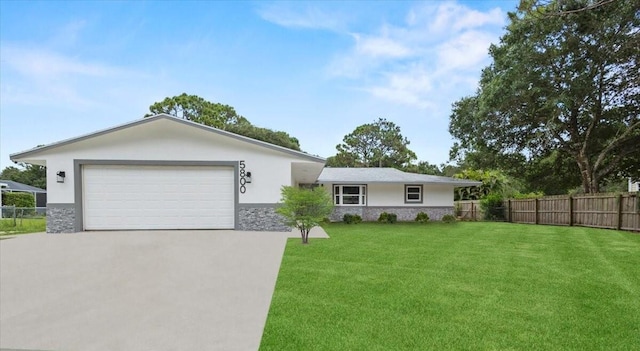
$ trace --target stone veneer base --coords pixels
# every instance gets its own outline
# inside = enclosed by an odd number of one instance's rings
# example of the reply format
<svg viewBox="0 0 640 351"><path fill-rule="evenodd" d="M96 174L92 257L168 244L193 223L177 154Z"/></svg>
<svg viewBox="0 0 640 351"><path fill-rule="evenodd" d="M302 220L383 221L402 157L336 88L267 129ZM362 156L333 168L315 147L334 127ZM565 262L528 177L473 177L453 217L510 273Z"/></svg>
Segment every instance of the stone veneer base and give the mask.
<svg viewBox="0 0 640 351"><path fill-rule="evenodd" d="M76 232L75 227L75 208L73 204L61 204L63 205L47 204L46 229L46 233L72 233Z"/></svg>
<svg viewBox="0 0 640 351"><path fill-rule="evenodd" d="M399 206L395 207L379 206L372 207L362 206L335 206L332 214L330 217L331 221L342 221L344 214L356 214L362 217L363 221L377 221L382 212L393 213L397 215L399 221L414 221L418 213L423 212L429 215L430 220L436 221L441 220L443 216L448 214L453 215L454 213L454 206L434 207L415 207Z"/></svg>
<svg viewBox="0 0 640 351"><path fill-rule="evenodd" d="M273 204L246 205L240 204L238 210L239 223L237 228L238 230L257 231L291 231L291 228L284 224L284 218L275 212L275 210L277 205Z"/></svg>
<svg viewBox="0 0 640 351"><path fill-rule="evenodd" d="M292 229L284 224L284 218L275 212L276 204L241 205L238 208L239 216L238 230L257 231L289 231ZM47 210L47 220L46 229L47 233L75 233L75 207L71 204L63 204L61 205L48 205Z"/></svg>

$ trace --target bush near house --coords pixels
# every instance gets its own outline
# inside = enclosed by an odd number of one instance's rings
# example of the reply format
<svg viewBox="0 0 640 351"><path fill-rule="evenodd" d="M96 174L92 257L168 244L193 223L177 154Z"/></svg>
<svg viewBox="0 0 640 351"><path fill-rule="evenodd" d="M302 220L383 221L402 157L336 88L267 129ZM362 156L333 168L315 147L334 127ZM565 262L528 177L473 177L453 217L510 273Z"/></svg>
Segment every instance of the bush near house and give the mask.
<svg viewBox="0 0 640 351"><path fill-rule="evenodd" d="M448 214L442 217L441 221L445 223L455 223L456 221L456 217L452 215Z"/></svg>
<svg viewBox="0 0 640 351"><path fill-rule="evenodd" d="M397 222L397 214L393 213L382 212L379 217L378 220L378 222L392 224Z"/></svg>
<svg viewBox="0 0 640 351"><path fill-rule="evenodd" d="M354 214L345 214L343 217L343 222L347 224L357 224L362 222L362 219L360 215Z"/></svg>
<svg viewBox="0 0 640 351"><path fill-rule="evenodd" d="M423 223L427 223L429 220L430 219L427 213L421 212L419 212L416 217L415 220L416 222Z"/></svg>

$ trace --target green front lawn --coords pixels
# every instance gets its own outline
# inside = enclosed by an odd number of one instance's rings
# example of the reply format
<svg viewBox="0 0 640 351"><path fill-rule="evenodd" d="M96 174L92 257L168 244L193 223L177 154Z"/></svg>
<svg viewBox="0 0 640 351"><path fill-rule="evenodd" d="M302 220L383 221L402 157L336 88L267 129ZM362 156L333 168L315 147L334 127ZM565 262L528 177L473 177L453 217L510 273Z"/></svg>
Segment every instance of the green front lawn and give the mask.
<svg viewBox="0 0 640 351"><path fill-rule="evenodd" d="M541 226L483 222L464 222L449 225L436 223L421 225L410 223L387 225L368 223L356 225L332 224L325 227L331 239L311 239L308 246L301 245L299 239L290 239L287 245L262 340L261 350L640 350L640 234L575 227Z"/></svg>
<svg viewBox="0 0 640 351"><path fill-rule="evenodd" d="M26 219L17 218L14 223L13 219L2 218L4 219L0 219L0 236L5 235L22 234L27 233L44 232L46 229L46 218L24 218Z"/></svg>

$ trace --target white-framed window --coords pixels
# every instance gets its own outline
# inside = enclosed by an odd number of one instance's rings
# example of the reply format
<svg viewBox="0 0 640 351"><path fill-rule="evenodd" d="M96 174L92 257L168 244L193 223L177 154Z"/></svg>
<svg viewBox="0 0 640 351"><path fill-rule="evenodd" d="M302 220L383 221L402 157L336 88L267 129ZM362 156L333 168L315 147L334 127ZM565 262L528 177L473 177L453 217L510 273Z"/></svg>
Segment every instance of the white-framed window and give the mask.
<svg viewBox="0 0 640 351"><path fill-rule="evenodd" d="M338 206L362 206L366 205L366 185L334 185L334 204Z"/></svg>
<svg viewBox="0 0 640 351"><path fill-rule="evenodd" d="M421 185L405 185L405 203L422 203L423 201L423 186Z"/></svg>

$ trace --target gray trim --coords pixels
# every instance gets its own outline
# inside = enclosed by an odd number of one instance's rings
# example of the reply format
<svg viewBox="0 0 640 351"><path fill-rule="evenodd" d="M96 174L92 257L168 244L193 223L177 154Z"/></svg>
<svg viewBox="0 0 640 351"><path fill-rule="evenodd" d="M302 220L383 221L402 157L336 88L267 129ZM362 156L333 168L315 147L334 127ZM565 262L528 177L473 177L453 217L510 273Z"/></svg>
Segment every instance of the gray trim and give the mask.
<svg viewBox="0 0 640 351"><path fill-rule="evenodd" d="M74 226L76 231L80 232L84 230L83 217L84 219L83 206L83 193L82 189L83 181L82 166L89 165L108 165L131 166L216 166L233 167L234 171L234 230L238 230L239 226L239 161L193 161L133 160L104 160L74 159L74 178L75 206L75 222Z"/></svg>
<svg viewBox="0 0 640 351"><path fill-rule="evenodd" d="M64 140L47 145L16 153L10 155L11 160L24 158L38 153L47 150L78 142L103 135L157 120L165 119L180 123L225 136L269 149L295 156L304 159L321 163L325 163L327 159L305 153L247 137L186 120L177 118L166 114L159 114L151 117L144 118L118 126L73 138Z"/></svg>
<svg viewBox="0 0 640 351"><path fill-rule="evenodd" d="M353 182L349 183L331 183L332 195L332 201L334 206L339 207L357 207L359 206L364 207L368 207L369 193L368 184L364 183L356 183ZM340 186L342 190L344 186L356 186L360 187L365 186L365 204L335 204L335 187ZM343 192L339 195L341 200L343 197L344 193ZM357 195L362 197L362 194Z"/></svg>
<svg viewBox="0 0 640 351"><path fill-rule="evenodd" d="M276 208L281 204L279 203L239 203L239 206L242 207L263 208Z"/></svg>
<svg viewBox="0 0 640 351"><path fill-rule="evenodd" d="M47 206L59 208L75 208L75 203L47 203Z"/></svg>
<svg viewBox="0 0 640 351"><path fill-rule="evenodd" d="M423 204L424 202L424 186L421 184L405 184L404 187L404 203L407 204ZM410 187L419 187L420 189L420 201L408 201L407 198L408 193L407 192L407 188Z"/></svg>

